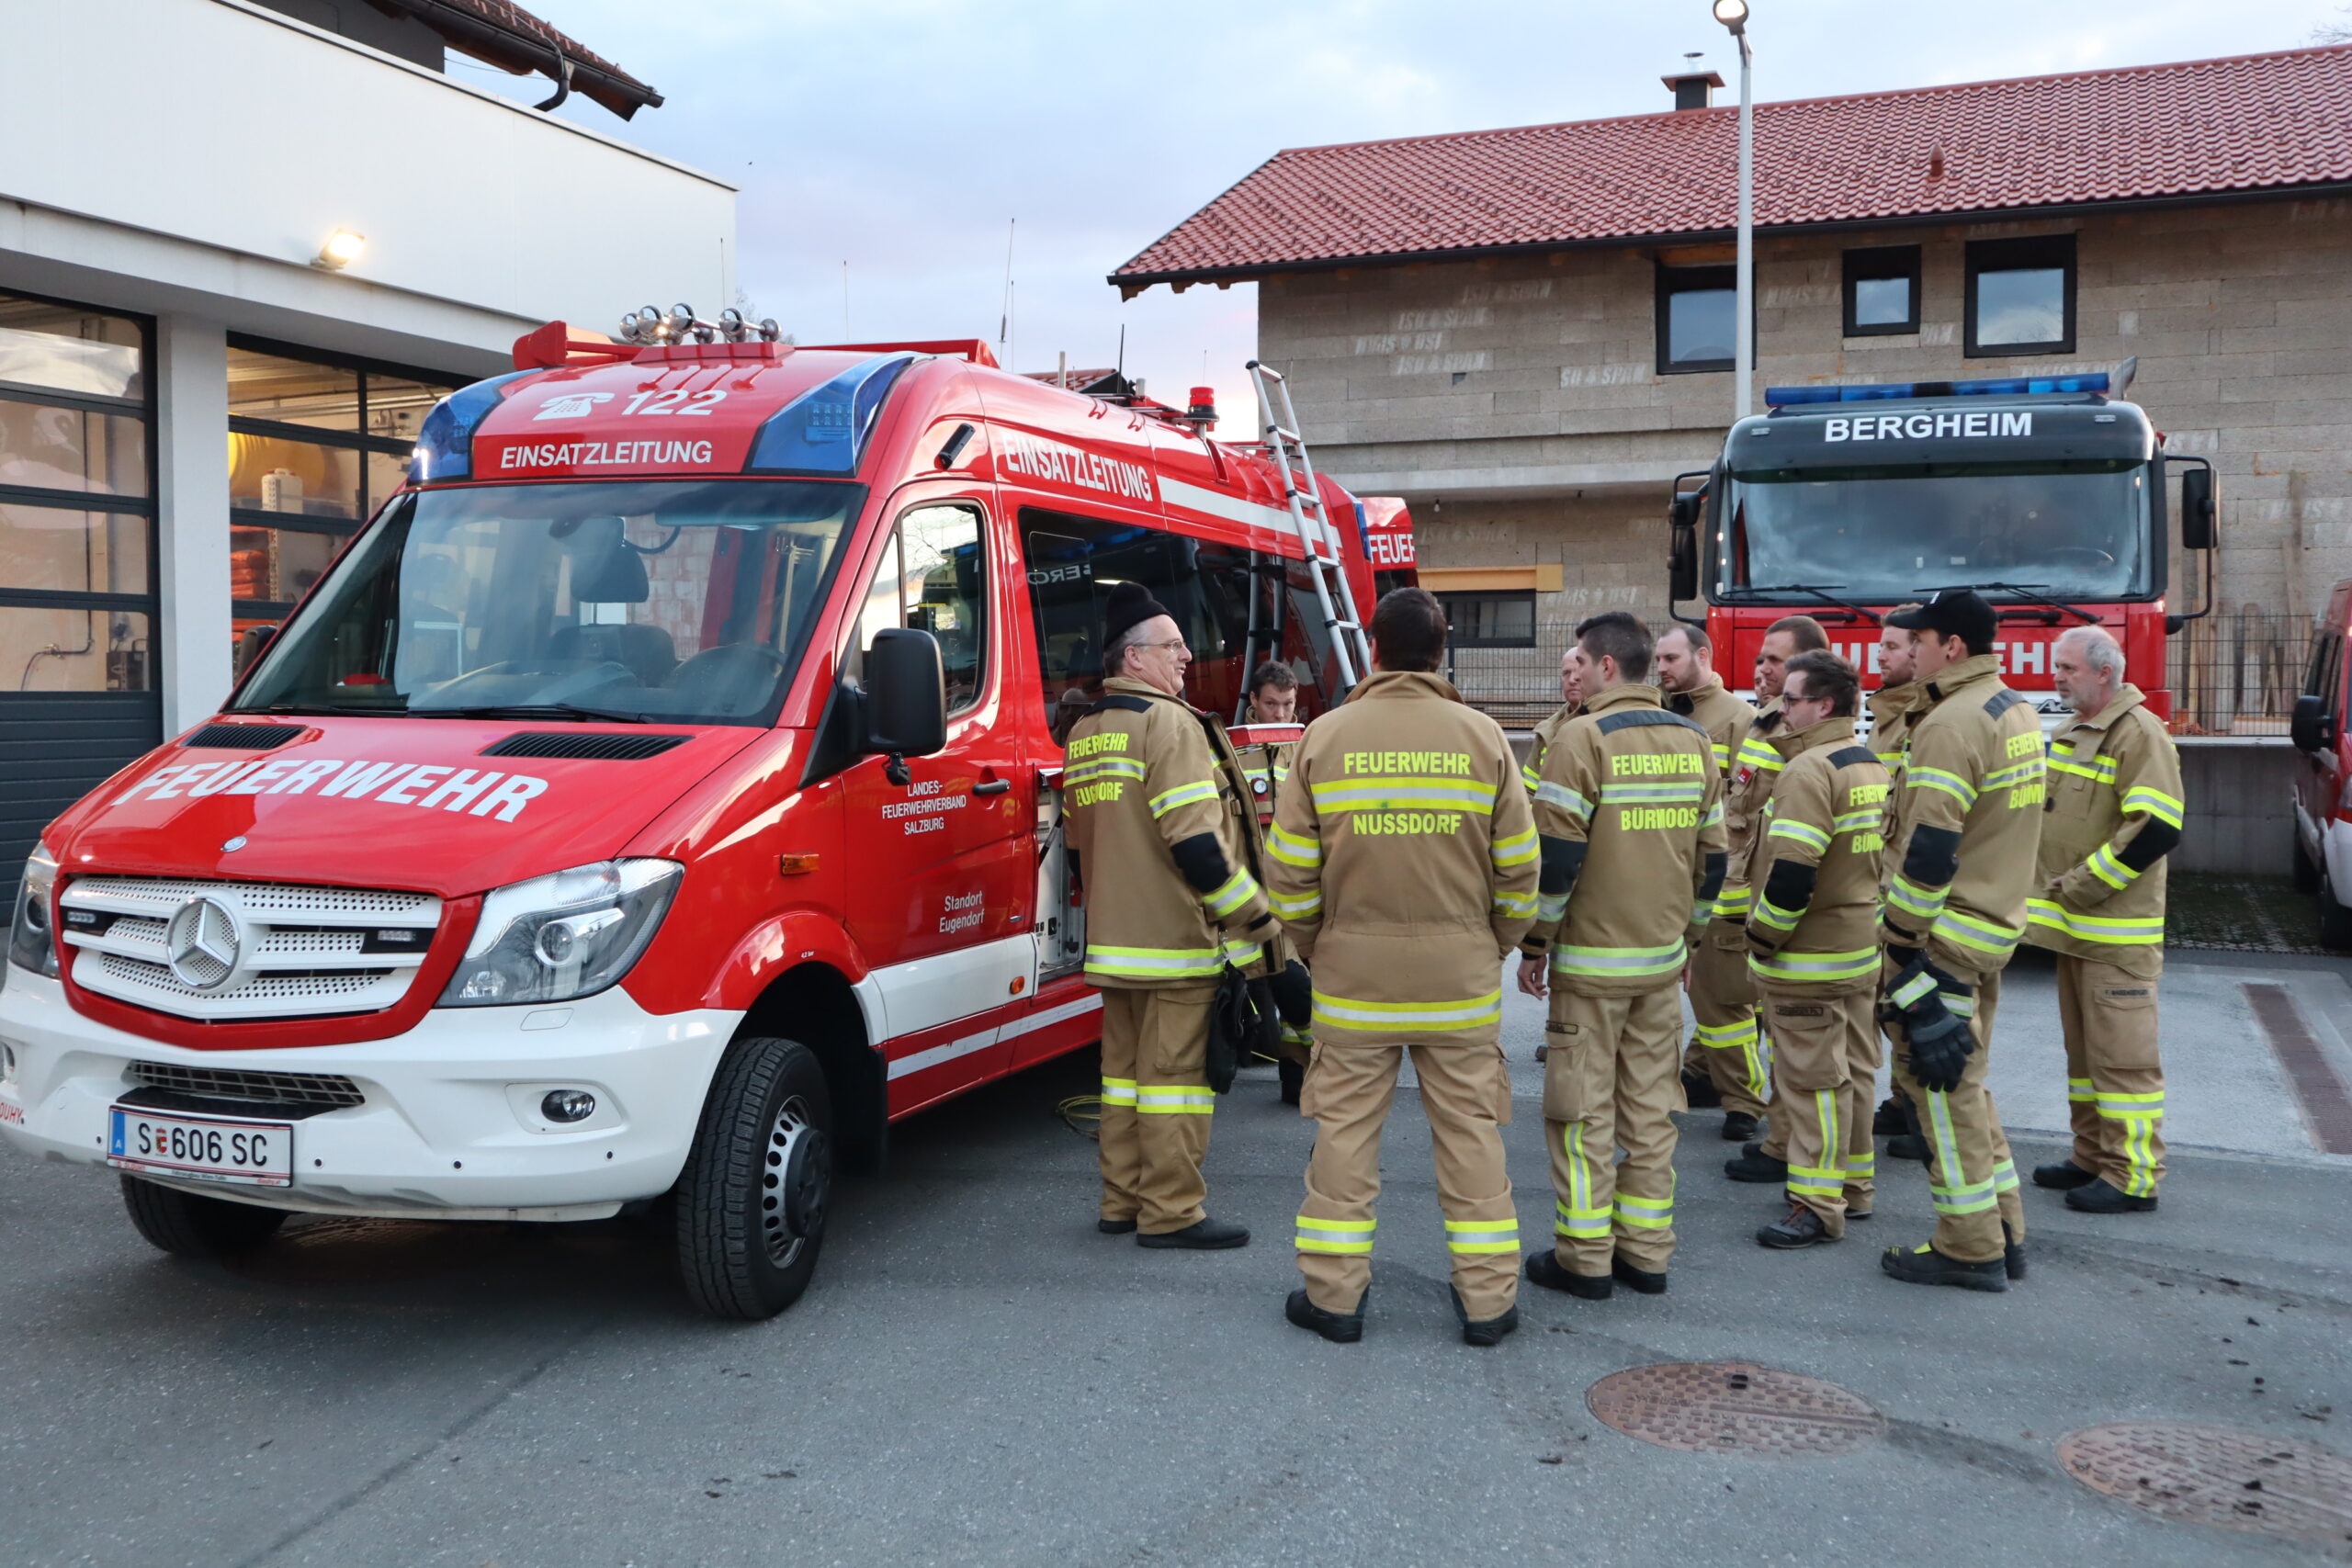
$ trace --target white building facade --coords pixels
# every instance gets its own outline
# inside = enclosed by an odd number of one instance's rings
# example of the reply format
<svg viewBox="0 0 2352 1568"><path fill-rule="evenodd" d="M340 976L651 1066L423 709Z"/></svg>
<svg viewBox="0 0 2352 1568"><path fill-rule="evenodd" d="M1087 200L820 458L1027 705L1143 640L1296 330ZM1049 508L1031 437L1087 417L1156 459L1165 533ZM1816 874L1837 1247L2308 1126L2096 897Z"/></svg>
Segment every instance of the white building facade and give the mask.
<svg viewBox="0 0 2352 1568"><path fill-rule="evenodd" d="M552 318L607 331L624 310L685 299L713 310L734 300L734 188L710 176L447 76L428 64L438 39L354 2L220 0L11 0L0 87L0 878L3 893L48 818L142 750L209 716L229 692L237 637L281 617L400 481L419 422L449 388L510 369L513 340ZM316 262L334 236L352 255L339 269ZM518 43L570 42L539 26ZM338 9L364 14L344 37Z"/></svg>

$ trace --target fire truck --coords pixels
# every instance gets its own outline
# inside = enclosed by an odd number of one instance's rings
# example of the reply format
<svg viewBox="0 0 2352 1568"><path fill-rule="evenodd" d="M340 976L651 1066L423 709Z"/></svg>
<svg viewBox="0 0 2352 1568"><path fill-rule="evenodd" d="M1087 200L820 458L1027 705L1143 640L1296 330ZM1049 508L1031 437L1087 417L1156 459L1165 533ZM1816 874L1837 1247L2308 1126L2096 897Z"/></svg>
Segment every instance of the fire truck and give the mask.
<svg viewBox="0 0 2352 1568"><path fill-rule="evenodd" d="M264 1245L290 1213L543 1222L671 1213L687 1292L713 1314L762 1318L795 1301L816 1269L836 1170L876 1168L897 1120L1100 1038L1101 998L1081 978L1086 916L1062 846L1060 742L1101 686L1101 615L1112 584L1140 581L1174 611L1194 652L1193 700L1230 711L1251 660L1291 659L1309 713L1340 699L1364 666L1355 611L1375 586L1356 501L1312 468L1278 375L1252 368L1278 415L1261 446L1219 444L1205 389L1182 412L1129 392L1091 397L1001 371L978 342L796 347L729 314L709 323L684 307L633 313L620 342L548 326L516 344L516 370L453 393L424 422L407 479L246 666L223 709L114 776L46 829L23 882L0 1000L0 1136L40 1157L115 1168L136 1227L164 1251L200 1256Z"/></svg>
<svg viewBox="0 0 2352 1568"><path fill-rule="evenodd" d="M1769 626L1798 612L1821 621L1835 649L1866 674L1877 673L1879 625L1886 609L1950 588L1974 588L1998 608L2003 678L2052 716L2061 708L2051 677L2050 646L2068 626L2100 624L2115 636L2153 714L2171 717L2165 638L2210 607L2218 514L2212 468L2205 457L2168 451L2143 409L2120 399L2132 367L2127 363L2110 397L2109 375L1767 389L1768 413L1738 421L1711 470L1678 476L1669 513L1669 577L1675 606L1703 596L1717 666L1735 687L1747 679ZM2203 608L2168 614L2168 471L2178 471L2180 545L2204 556Z"/></svg>

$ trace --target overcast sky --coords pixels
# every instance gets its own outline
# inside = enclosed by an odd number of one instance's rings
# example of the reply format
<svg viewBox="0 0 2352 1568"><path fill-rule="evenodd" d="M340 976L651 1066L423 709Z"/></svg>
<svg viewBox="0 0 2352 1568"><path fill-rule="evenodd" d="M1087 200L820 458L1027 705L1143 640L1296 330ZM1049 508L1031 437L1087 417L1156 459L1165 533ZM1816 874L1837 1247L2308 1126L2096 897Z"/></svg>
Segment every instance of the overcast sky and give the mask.
<svg viewBox="0 0 2352 1568"><path fill-rule="evenodd" d="M1170 401L1204 377L1235 416L1254 343L1255 288L1154 290L1124 306L1103 276L1280 148L1646 112L1669 107L1658 77L1687 51L1700 50L1736 84L1736 53L1702 0L1310 0L1202 6L1030 0L985 6L936 0L524 0L527 7L666 95L628 125L582 99L560 112L739 184L740 287L802 342L1000 335L1009 220L1017 218L1011 362L1020 369L1111 363L1124 324L1128 368ZM2317 28L2352 22L2344 0L1753 0L1758 101L2260 51L2310 43ZM529 98L535 86L451 57L465 81ZM614 310L670 302L670 284L647 278L644 299L614 300Z"/></svg>

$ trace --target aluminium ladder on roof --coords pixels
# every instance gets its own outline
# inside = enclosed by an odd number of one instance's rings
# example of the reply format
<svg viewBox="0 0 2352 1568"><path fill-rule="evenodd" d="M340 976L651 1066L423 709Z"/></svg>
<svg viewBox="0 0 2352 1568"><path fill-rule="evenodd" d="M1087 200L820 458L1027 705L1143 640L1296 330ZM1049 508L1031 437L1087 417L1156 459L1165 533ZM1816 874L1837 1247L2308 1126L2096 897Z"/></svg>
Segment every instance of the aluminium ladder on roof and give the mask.
<svg viewBox="0 0 2352 1568"><path fill-rule="evenodd" d="M1338 530L1329 517L1283 375L1254 359L1247 363L1256 389L1269 453L1282 476L1294 532L1304 548L1308 573L1340 675L1339 695L1342 701L1370 669L1370 652L1341 556Z"/></svg>

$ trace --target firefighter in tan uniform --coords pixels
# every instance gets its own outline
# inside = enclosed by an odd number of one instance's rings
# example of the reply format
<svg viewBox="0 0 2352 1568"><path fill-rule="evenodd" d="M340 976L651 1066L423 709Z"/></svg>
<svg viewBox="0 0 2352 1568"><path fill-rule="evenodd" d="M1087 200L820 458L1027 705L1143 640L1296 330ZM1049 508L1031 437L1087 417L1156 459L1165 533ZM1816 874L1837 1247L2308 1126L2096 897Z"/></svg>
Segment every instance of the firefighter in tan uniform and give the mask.
<svg viewBox="0 0 2352 1568"><path fill-rule="evenodd" d="M1693 1106L1722 1106L1725 1111L1723 1136L1740 1142L1755 1136L1763 1110L1764 1074L1744 946L1736 922L1713 921L1692 950L1686 977L1696 1025L1682 1062L1683 1087ZM1728 780L1736 753L1757 719L1757 709L1730 693L1712 668L1713 644L1703 629L1678 624L1660 635L1657 643L1657 678L1668 710L1691 719L1707 731L1719 772Z"/></svg>
<svg viewBox="0 0 2352 1568"><path fill-rule="evenodd" d="M2123 651L2105 629L2080 626L2060 636L2053 649L2052 680L2077 716L2049 746L2049 796L2026 941L2055 953L2074 1143L2071 1158L2034 1169L2036 1185L2065 1190L2068 1207L2094 1213L2154 1211L2164 1167L2164 1083L2158 1051L2156 990L2162 965L2167 852L2179 842L2185 807L2177 753L2162 723L2147 713L2140 689L2125 682Z"/></svg>
<svg viewBox="0 0 2352 1568"><path fill-rule="evenodd" d="M1522 783L1531 797L1541 783L1544 757L1561 728L1582 711L1583 660L1580 649L1573 644L1564 653L1559 667L1562 705L1534 727L1532 743L1527 759L1519 768Z"/></svg>
<svg viewBox="0 0 2352 1568"><path fill-rule="evenodd" d="M1404 1051L1409 1049L1430 1129L1457 1314L1465 1343L1491 1347L1517 1327L1518 1226L1498 1123L1510 1121L1510 1080L1500 1048L1499 964L1533 919L1538 852L1531 809L1504 733L1438 676L1446 629L1442 607L1425 591L1407 587L1384 596L1371 621L1374 671L1340 708L1317 717L1303 738L1269 842L1269 894L1294 942L1313 966L1313 1055L1302 1108L1317 1124L1295 1241L1305 1284L1285 1303L1289 1321L1338 1342L1361 1338L1380 1189L1379 1146Z"/></svg>
<svg viewBox="0 0 2352 1568"><path fill-rule="evenodd" d="M1895 1080L1912 1100L1928 1146L1930 1197L1939 1219L1930 1243L1883 1254L1882 1269L1900 1280L1997 1292L2024 1273L2024 1222L2008 1147L1984 1082L2000 975L2025 931L2046 793L2043 745L2036 711L1997 678L1996 613L1978 594L1962 590L1940 592L1915 611L1892 614L1887 623L1918 632L1916 660L1926 705L1914 728L1886 848L1890 868L1883 915L1885 1009L1894 1025Z"/></svg>
<svg viewBox="0 0 2352 1568"><path fill-rule="evenodd" d="M1842 1238L1848 1220L1868 1218L1872 1205L1872 1138L1867 1123L1880 1060L1874 1006L1880 963L1876 925L1888 773L1875 754L1852 736L1860 685L1850 666L1832 653L1814 650L1789 660L1783 696L1786 761L1752 842L1745 879L1756 892L1746 931L1763 1024L1772 1042L1776 1125L1786 1129L1788 1215L1757 1233L1761 1246L1791 1250Z"/></svg>
<svg viewBox="0 0 2352 1568"><path fill-rule="evenodd" d="M1235 754L1254 805L1261 833L1271 826L1280 791L1287 782L1297 740L1255 740L1236 747ZM1250 724L1290 725L1297 722L1298 682L1289 665L1271 659L1259 665L1250 677L1248 719ZM1283 1023L1276 1060L1282 1101L1296 1106L1311 1044L1306 1027Z"/></svg>
<svg viewBox="0 0 2352 1568"><path fill-rule="evenodd" d="M1916 636L1907 628L1882 625L1879 648L1882 687L1865 702L1871 723L1867 743L1889 772L1891 784L1899 786L1907 751L1909 733L1924 705L1923 689L1915 675ZM1911 1131L1910 1106L1897 1085L1873 1112L1872 1134L1890 1137L1889 1158L1925 1160L1925 1144ZM1917 608L1912 604L1895 607L1898 612ZM1886 871L1882 865L1882 887ZM1889 810L1894 806L1891 792Z"/></svg>
<svg viewBox="0 0 2352 1568"><path fill-rule="evenodd" d="M1279 931L1256 874L1257 833L1223 729L1181 698L1189 652L1173 618L1137 583L1115 587L1105 612L1105 694L1069 732L1064 784L1070 841L1087 895L1084 972L1103 999L1101 1230L1154 1247L1219 1248L1245 1245L1247 1229L1206 1216L1201 1170L1215 1099L1204 1070L1212 1000L1226 965L1264 976L1280 959ZM1298 1013L1306 976L1293 964L1274 976L1287 1013Z"/></svg>
<svg viewBox="0 0 2352 1568"><path fill-rule="evenodd" d="M1673 1198L1680 1009L1678 987L1690 936L1713 903L1724 869L1720 776L1705 730L1663 709L1647 680L1654 652L1648 631L1621 611L1588 618L1577 629L1587 660L1587 713L1566 727L1548 754L1535 807L1542 858L1537 922L1523 943L1518 984L1532 996L1550 994L1544 1113L1556 1200L1555 1247L1528 1256L1529 1280L1589 1299L1607 1298L1616 1279L1645 1293L1663 1293L1674 1245Z"/></svg>

